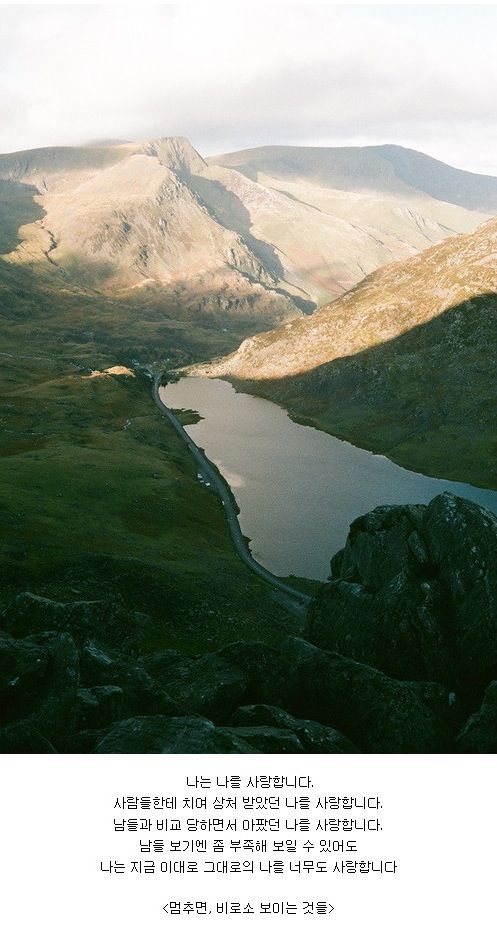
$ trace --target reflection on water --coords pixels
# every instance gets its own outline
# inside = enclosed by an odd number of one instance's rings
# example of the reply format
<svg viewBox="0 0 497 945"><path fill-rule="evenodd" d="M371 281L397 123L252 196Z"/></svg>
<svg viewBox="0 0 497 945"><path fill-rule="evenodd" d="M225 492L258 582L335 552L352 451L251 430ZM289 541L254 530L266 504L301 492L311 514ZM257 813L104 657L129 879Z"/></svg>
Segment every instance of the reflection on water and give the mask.
<svg viewBox="0 0 497 945"><path fill-rule="evenodd" d="M189 434L220 470L230 485L240 508L239 518L242 531L249 538L252 555L272 572L282 576L292 574L323 580L329 575L329 558L344 545L350 522L380 504L425 503L442 491L448 490L477 502L497 513L497 493L468 485L430 478L401 468L383 456L375 455L320 431L294 423L283 409L263 399L236 392L228 382L191 376L160 390L162 398L170 408L195 410L205 419L188 427Z"/></svg>

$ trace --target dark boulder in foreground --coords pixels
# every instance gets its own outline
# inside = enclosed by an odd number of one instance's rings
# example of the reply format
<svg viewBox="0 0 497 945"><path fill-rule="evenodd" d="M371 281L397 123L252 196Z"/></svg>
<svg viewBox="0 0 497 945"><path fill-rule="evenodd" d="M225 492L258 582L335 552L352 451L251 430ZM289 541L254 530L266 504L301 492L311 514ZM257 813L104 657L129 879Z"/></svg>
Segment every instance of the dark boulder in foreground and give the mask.
<svg viewBox="0 0 497 945"><path fill-rule="evenodd" d="M0 628L19 638L45 631L69 632L79 643L91 637L124 652L136 655L140 652L144 633L151 623L150 616L137 611L129 611L119 599L114 597L104 600L84 600L67 603L60 602L28 592L24 592L19 594L0 616Z"/></svg>
<svg viewBox="0 0 497 945"><path fill-rule="evenodd" d="M133 753L353 753L497 752L497 644L497 518L472 503L444 493L426 506L380 507L352 524L345 549L333 558L331 580L319 590L309 609L304 637L288 636L276 643L235 641L214 652L190 656L172 649L157 649L152 632L153 652L143 652L141 631L150 625L150 615L128 611L115 599L65 604L26 592L18 595L0 616L0 753L62 752Z"/></svg>
<svg viewBox="0 0 497 945"><path fill-rule="evenodd" d="M204 718L149 716L133 718L117 723L97 741L95 752L100 753L247 753L255 750L236 735L216 728L212 722Z"/></svg>
<svg viewBox="0 0 497 945"><path fill-rule="evenodd" d="M450 687L489 680L497 670L497 520L494 515L469 501L445 493L438 496L427 506L381 507L356 520L351 526L346 546L331 562L331 580L322 587L313 601L306 622L305 635L312 643L377 668L395 678L439 682Z"/></svg>
<svg viewBox="0 0 497 945"><path fill-rule="evenodd" d="M183 712L205 716L217 722L225 721L236 706L243 702L248 683L248 675L245 670L225 659L217 653L211 653L195 658L181 657L176 653L167 650L164 660L146 658L144 663L155 676L158 683L165 687Z"/></svg>
<svg viewBox="0 0 497 945"><path fill-rule="evenodd" d="M31 707L41 689L48 667L49 654L46 648L31 640L19 641L12 639L8 634L0 633L0 718L5 722L16 718Z"/></svg>
<svg viewBox="0 0 497 945"><path fill-rule="evenodd" d="M269 726L273 729L288 730L296 735L304 751L311 753L357 753L357 749L348 739L335 729L307 719L297 719L282 709L269 705L259 705L242 706L236 710L231 719L231 725L238 726Z"/></svg>
<svg viewBox="0 0 497 945"><path fill-rule="evenodd" d="M324 651L298 638L289 638L280 648L281 659L291 683L291 708L296 716L314 719L337 728L364 752L434 752L447 750L450 740L449 728L412 689L409 684L391 678L373 668L333 653Z"/></svg>
<svg viewBox="0 0 497 945"><path fill-rule="evenodd" d="M0 753L19 754L47 754L56 753L56 749L53 746L40 732L32 722L26 720L23 720L0 727Z"/></svg>

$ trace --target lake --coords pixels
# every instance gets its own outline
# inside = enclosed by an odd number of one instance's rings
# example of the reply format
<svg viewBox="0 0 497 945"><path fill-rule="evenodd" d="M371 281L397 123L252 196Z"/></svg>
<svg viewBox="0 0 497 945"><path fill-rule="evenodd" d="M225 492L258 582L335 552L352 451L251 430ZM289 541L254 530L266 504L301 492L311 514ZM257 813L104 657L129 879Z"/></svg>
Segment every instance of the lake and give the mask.
<svg viewBox="0 0 497 945"><path fill-rule="evenodd" d="M323 581L329 576L329 559L345 544L349 525L354 519L379 505L429 502L438 492L449 491L478 503L497 514L497 492L477 488L467 484L431 478L402 468L383 456L371 453L321 431L295 423L282 408L264 399L238 392L226 381L199 377L185 377L160 389L161 400L170 408L196 411L203 419L187 427L189 435L219 469L229 484L240 509L239 519L242 533L250 539L250 550L255 559L278 576L298 575Z"/></svg>

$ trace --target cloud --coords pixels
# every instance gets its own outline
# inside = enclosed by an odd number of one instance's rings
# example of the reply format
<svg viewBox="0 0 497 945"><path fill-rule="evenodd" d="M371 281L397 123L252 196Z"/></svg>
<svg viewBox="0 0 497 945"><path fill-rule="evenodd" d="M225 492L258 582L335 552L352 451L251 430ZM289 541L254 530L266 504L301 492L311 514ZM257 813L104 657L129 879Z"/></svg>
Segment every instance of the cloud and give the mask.
<svg viewBox="0 0 497 945"><path fill-rule="evenodd" d="M392 142L416 147L457 165L497 172L497 101L497 59L493 50L497 13L494 7L435 6L225 5L160 5L147 6L27 6L3 6L0 42L0 151L56 144L71 144L102 138L141 138L184 133L204 154L266 143L339 144Z"/></svg>

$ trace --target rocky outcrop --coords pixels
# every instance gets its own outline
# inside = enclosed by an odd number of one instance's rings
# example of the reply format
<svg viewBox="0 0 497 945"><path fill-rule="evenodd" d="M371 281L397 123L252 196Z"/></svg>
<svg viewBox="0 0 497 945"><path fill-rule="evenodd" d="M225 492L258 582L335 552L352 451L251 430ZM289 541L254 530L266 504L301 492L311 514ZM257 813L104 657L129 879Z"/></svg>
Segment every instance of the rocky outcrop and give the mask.
<svg viewBox="0 0 497 945"><path fill-rule="evenodd" d="M243 702L249 681L249 675L244 669L215 653L209 654L196 659L181 658L179 654L168 651L162 659L153 657L143 662L155 676L157 682L166 688L177 704L186 713L194 713L205 716L217 722L225 721L236 706Z"/></svg>
<svg viewBox="0 0 497 945"><path fill-rule="evenodd" d="M248 753L253 750L244 740L215 727L212 722L204 718L169 718L161 716L150 716L129 719L118 723L112 727L97 740L95 751L101 753Z"/></svg>
<svg viewBox="0 0 497 945"><path fill-rule="evenodd" d="M123 652L135 655L141 652L144 632L152 624L149 616L137 611L129 611L119 599L115 598L104 600L85 600L68 603L64 603L27 592L18 595L0 617L0 628L19 638L47 629L71 633L74 638L81 642L85 641L89 636Z"/></svg>
<svg viewBox="0 0 497 945"><path fill-rule="evenodd" d="M306 639L289 635L276 643L236 641L214 652L193 656L169 649L134 656L138 635L133 636L133 620L118 599L69 605L25 593L19 594L0 617L0 752L221 753L494 752L497 747L497 519L473 504L445 493L426 506L379 508L353 523L345 549L332 560L330 581L319 590L310 608L305 628ZM119 614L122 620L124 647L118 647ZM145 613L135 627L150 619Z"/></svg>
<svg viewBox="0 0 497 945"><path fill-rule="evenodd" d="M275 647L260 643L234 643L215 653L190 658L169 650L143 659L141 663L88 641L78 647L68 633L43 632L20 641L3 634L9 677L26 679L25 691L31 699L10 704L10 722L23 718L58 751L227 751L341 753L355 751L437 751L446 749L451 737L448 721L408 683L399 682L370 667L320 649L299 638L287 638Z"/></svg>
<svg viewBox="0 0 497 945"><path fill-rule="evenodd" d="M306 752L313 753L355 753L357 750L352 742L335 729L310 720L297 719L282 709L269 705L248 705L238 708L232 717L231 724L237 726L245 726L255 730L262 726L270 727L272 731L276 729L289 731L296 735L301 745Z"/></svg>
<svg viewBox="0 0 497 945"><path fill-rule="evenodd" d="M480 684L491 679L497 668L497 519L490 513L468 501L446 493L437 497L427 506L382 507L356 520L351 527L346 546L331 562L331 580L321 588L313 602L306 623L305 636L315 644L368 664L396 678L439 682L454 689Z"/></svg>
<svg viewBox="0 0 497 945"><path fill-rule="evenodd" d="M497 753L497 681L493 681L485 692L480 708L466 722L457 740L457 750L470 753Z"/></svg>

